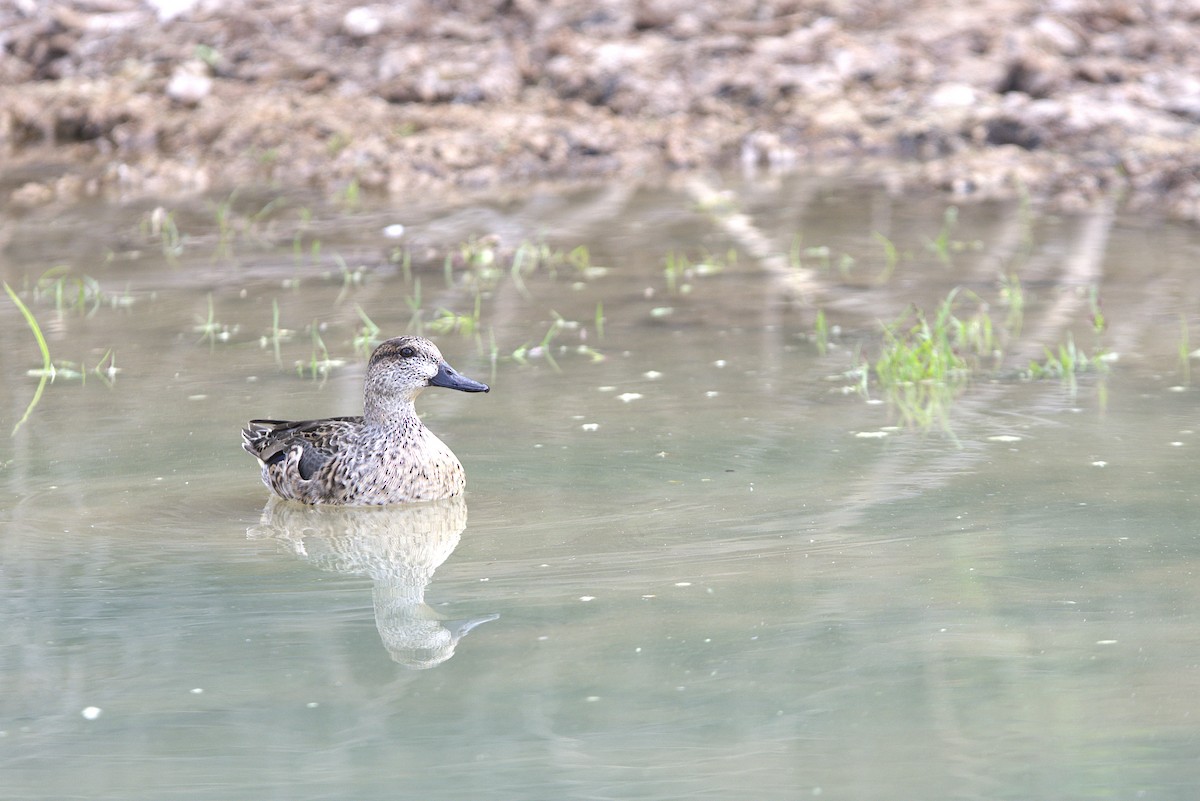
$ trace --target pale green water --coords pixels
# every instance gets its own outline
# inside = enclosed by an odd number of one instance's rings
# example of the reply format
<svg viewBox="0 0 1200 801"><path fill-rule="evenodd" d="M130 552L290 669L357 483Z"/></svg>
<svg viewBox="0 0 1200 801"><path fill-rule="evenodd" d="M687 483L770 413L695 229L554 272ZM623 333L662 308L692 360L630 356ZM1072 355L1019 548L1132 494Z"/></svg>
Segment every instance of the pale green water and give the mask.
<svg viewBox="0 0 1200 801"><path fill-rule="evenodd" d="M698 213L686 192L613 190L457 209L314 213L296 256L292 236L301 201L280 205L274 222L238 230L221 253L210 204L179 214L184 250L174 266L138 225L150 208L110 207L24 220L12 230L0 270L39 317L55 357L93 364L111 347L118 354L115 384L58 378L14 438L6 437L33 394L37 347L12 303L0 304L0 462L0 770L2 798L204 799L1193 798L1200 775L1200 549L1196 521L1196 400L1177 358L1197 324L1196 231L1141 221L1045 220L1027 227L1014 209L964 208L953 237L963 243L947 266L923 245L941 228L943 207L800 183L737 190L753 234ZM584 276L568 265L525 275L521 292L503 255L481 299L482 337L434 336L455 367L494 386L486 397L430 390L419 403L426 420L460 455L470 478L465 505L346 512L273 507L236 435L245 418L357 413L362 369L352 344L360 305L388 336L409 326L414 285L393 262L381 227L399 221L415 251L497 232L508 245L543 235L558 248L586 244L608 274ZM1107 377L1084 376L1074 396L1057 381L980 383L963 392L949 415L954 434L897 430L894 410L841 391L856 348L878 352L879 326L913 302L929 308L957 284L974 289L1005 319L995 279L1012 271L1026 285L1026 314L1007 368L1065 340L1120 353ZM43 270L63 262L132 305L61 315L28 289ZM785 254L800 231L802 248L829 245L831 266L807 252L817 294L786 300L793 278L769 273L747 253L756 234ZM448 288L438 259L420 272L423 315L472 311L474 288L459 268ZM666 283L666 252L733 247L742 255L719 273ZM347 360L323 383L297 377L293 363L311 361L314 318L332 357ZM514 348L540 342L555 316L577 323L555 338L558 373L542 358L513 361ZM809 339L818 307L843 331L824 356ZM293 337L281 344L281 368L268 344L274 299ZM199 342L210 296L227 341ZM889 280L876 230L904 253ZM1090 331L1092 286L1109 325ZM358 278L343 284L337 254ZM606 358L575 352L582 341ZM1181 315L1194 329L1181 343Z"/></svg>

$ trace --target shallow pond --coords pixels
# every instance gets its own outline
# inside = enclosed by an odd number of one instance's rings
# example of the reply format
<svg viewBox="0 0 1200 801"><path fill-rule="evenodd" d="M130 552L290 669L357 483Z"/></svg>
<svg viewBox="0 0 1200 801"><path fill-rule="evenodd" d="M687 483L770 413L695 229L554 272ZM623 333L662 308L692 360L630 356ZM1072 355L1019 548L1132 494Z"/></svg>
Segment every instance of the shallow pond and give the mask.
<svg viewBox="0 0 1200 801"><path fill-rule="evenodd" d="M43 330L57 374L12 437L38 386L39 346L15 302L0 297L0 581L0 768L6 797L29 799L742 798L950 799L1191 798L1200 779L1200 549L1196 521L1196 394L1188 369L1200 305L1197 231L1150 220L1049 218L1032 209L893 199L821 178L722 186L692 180L656 190L621 187L457 205L391 208L251 192L163 206L113 203L7 221L0 272ZM458 452L470 479L465 501L376 510L314 510L271 502L237 436L245 419L359 413L364 355L378 338L419 329L436 339L453 366L494 386L487 396L429 390L418 403L426 422ZM888 391L861 368L912 326L932 319L955 287L954 320L992 335L969 381Z"/></svg>

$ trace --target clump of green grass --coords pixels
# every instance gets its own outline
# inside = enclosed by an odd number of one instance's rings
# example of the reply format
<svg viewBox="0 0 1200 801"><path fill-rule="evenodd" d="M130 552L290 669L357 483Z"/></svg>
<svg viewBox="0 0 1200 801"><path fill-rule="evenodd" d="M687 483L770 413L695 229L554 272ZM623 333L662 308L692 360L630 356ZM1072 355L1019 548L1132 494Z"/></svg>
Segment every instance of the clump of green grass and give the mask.
<svg viewBox="0 0 1200 801"><path fill-rule="evenodd" d="M829 341L829 330L827 320L823 309L819 309L815 320L814 327L813 339L817 347L819 354L823 356L827 353Z"/></svg>
<svg viewBox="0 0 1200 801"><path fill-rule="evenodd" d="M298 212L299 220L293 234L292 243L293 259L297 262L301 261L305 250L304 237L311 223L313 217L312 210L307 207L301 207ZM314 248L313 255L314 261L319 254L319 240L314 239L309 245Z"/></svg>
<svg viewBox="0 0 1200 801"><path fill-rule="evenodd" d="M735 249L730 249L723 254L704 251L695 261L685 253L671 251L664 259L664 274L669 294L688 294L692 289L691 281L696 278L717 274L729 268L736 266L738 255Z"/></svg>
<svg viewBox="0 0 1200 801"><path fill-rule="evenodd" d="M1107 321L1104 315L1098 287L1092 284L1089 288L1089 307L1091 314L1091 321L1093 329L1097 334L1102 333L1107 327Z"/></svg>
<svg viewBox="0 0 1200 801"><path fill-rule="evenodd" d="M1000 297L1002 302L1008 309L1004 325L1010 337L1015 338L1019 335L1023 326L1025 298L1024 290L1020 281L1016 275L1010 275L1001 281L1000 290Z"/></svg>
<svg viewBox="0 0 1200 801"><path fill-rule="evenodd" d="M380 342L379 336L381 330L360 306L356 304L355 309L361 321L362 325L355 335L353 341L355 351L358 357L366 359Z"/></svg>
<svg viewBox="0 0 1200 801"><path fill-rule="evenodd" d="M407 330L418 335L423 334L424 328L421 289L421 282L419 277L413 280L413 291L404 298L405 304L409 309L411 316L407 326Z"/></svg>
<svg viewBox="0 0 1200 801"><path fill-rule="evenodd" d="M811 262L814 268L824 272L830 272L835 269L844 277L848 276L856 263L856 259L848 253L843 253L835 258L833 249L826 245L819 245L802 247L803 239L802 234L796 234L793 238L788 254L788 260L789 266L795 269L803 269L809 267Z"/></svg>
<svg viewBox="0 0 1200 801"><path fill-rule="evenodd" d="M89 374L93 374L99 377L107 386L111 387L115 381L116 375L120 370L115 363L115 352L111 348L103 354L94 367L88 368L85 361L55 360L47 371L45 367L28 370L27 374L33 377L48 379L52 383L58 378L69 380L78 380L85 385Z"/></svg>
<svg viewBox="0 0 1200 801"><path fill-rule="evenodd" d="M481 295L476 294L473 312L464 314L457 313L445 308L438 309L437 316L425 325L433 333L441 335L452 333L458 333L464 336L473 336L479 331L481 315Z"/></svg>
<svg viewBox="0 0 1200 801"><path fill-rule="evenodd" d="M524 242L516 248L513 254L513 263L509 274L523 295L528 296L524 286L524 277L543 269L552 279L557 279L559 268L572 268L574 279L585 281L601 277L607 273L607 268L593 263L590 251L586 246L580 245L568 250L554 248L543 240L535 242Z"/></svg>
<svg viewBox="0 0 1200 801"><path fill-rule="evenodd" d="M296 361L297 372L302 378L306 371L312 380L320 379L324 381L333 370L345 364L345 360L332 358L321 334L321 326L315 319L310 329L312 341L312 351L308 362Z"/></svg>
<svg viewBox="0 0 1200 801"><path fill-rule="evenodd" d="M333 259L338 268L337 276L341 278L341 288L335 302L340 304L352 289L360 286L364 283L366 272L366 267L362 265L352 269L341 255L337 254ZM329 278L334 278L334 273L328 273Z"/></svg>
<svg viewBox="0 0 1200 801"><path fill-rule="evenodd" d="M57 265L44 272L37 280L34 286L34 299L43 302L52 302L56 310L60 313L71 311L90 314L96 311L104 299L104 295L97 280L85 275L81 276L72 275L67 265Z"/></svg>
<svg viewBox="0 0 1200 801"><path fill-rule="evenodd" d="M952 402L972 380L993 375L1002 361L1004 342L1016 335L1023 322L1024 297L1019 281L1014 276L1001 284L1001 297L1009 309L1002 328L997 330L986 303L974 293L956 289L950 292L931 315L915 307L894 322L885 325L880 353L871 370L879 386L893 405L909 423L924 427L939 421L945 423ZM1033 361L1020 375L1026 379L1059 378L1075 392L1077 376L1083 373L1103 371L1110 356L1102 351L1089 355L1077 346L1069 335L1067 341L1055 349L1045 348L1045 359ZM1100 314L1096 303L1092 312L1093 328L1100 330ZM970 300L974 308L964 308L965 300Z"/></svg>
<svg viewBox="0 0 1200 801"><path fill-rule="evenodd" d="M338 195L338 199L341 205L348 210L354 210L358 209L361 203L361 188L357 178L350 180Z"/></svg>
<svg viewBox="0 0 1200 801"><path fill-rule="evenodd" d="M1057 350L1052 350L1048 347L1044 349L1045 359L1031 362L1025 376L1031 379L1057 378L1067 383L1072 392L1076 391L1078 375L1088 372L1102 372L1106 370L1108 355L1102 351L1090 356L1076 346L1073 337L1069 335L1067 342L1059 346Z"/></svg>
<svg viewBox="0 0 1200 801"><path fill-rule="evenodd" d="M412 254L410 248L402 246L398 246L392 249L388 259L390 263L399 265L401 269L405 285L411 284L413 280L412 269Z"/></svg>
<svg viewBox="0 0 1200 801"><path fill-rule="evenodd" d="M886 283L893 275L899 260L899 252L896 246L890 239L880 232L877 231L873 233L873 238L880 242L883 248L885 261L883 270L876 280L880 283Z"/></svg>
<svg viewBox="0 0 1200 801"><path fill-rule="evenodd" d="M984 359L993 359L997 356L995 333L985 305L975 296L980 306L972 313L962 317L954 310L960 291L955 288L939 306L931 321L923 310L915 308L893 323L884 327L884 341L881 354L874 367L876 375L883 387L929 382L952 384L964 382L979 369Z"/></svg>
<svg viewBox="0 0 1200 801"><path fill-rule="evenodd" d="M552 312L554 319L540 342L535 345L528 343L523 344L513 351L512 357L518 364L527 365L531 358L544 358L555 372L562 372L553 355L551 345L566 326L566 320L556 312Z"/></svg>
<svg viewBox="0 0 1200 801"><path fill-rule="evenodd" d="M95 312L104 304L113 308L131 306L135 300L128 292L121 294L111 294L103 290L97 280L87 275L74 275L67 265L57 265L44 272L36 281L33 288L33 299L38 302L51 303L59 313L76 312L89 316Z"/></svg>
<svg viewBox="0 0 1200 801"><path fill-rule="evenodd" d="M968 241L956 239L952 236L958 221L958 209L953 206L949 206L944 213L942 225L937 236L932 239L927 239L926 246L944 265L948 266L952 265L952 254L972 250L980 250L983 246L981 242L977 240Z"/></svg>
<svg viewBox="0 0 1200 801"><path fill-rule="evenodd" d="M184 237L176 223L174 213L167 211L163 206L157 206L142 221L141 230L148 238L158 240L164 257L171 265L175 263L184 250Z"/></svg>
<svg viewBox="0 0 1200 801"><path fill-rule="evenodd" d="M350 137L343 133L339 132L335 132L327 139L326 146L328 155L332 157L338 155L347 147L352 143Z"/></svg>
<svg viewBox="0 0 1200 801"><path fill-rule="evenodd" d="M291 338L293 332L280 326L280 312L277 299L273 299L272 306L272 324L270 333L260 338L260 345L265 348L268 344L272 346L275 360L277 366L282 366L281 349L281 343Z"/></svg>
<svg viewBox="0 0 1200 801"><path fill-rule="evenodd" d="M448 252L443 259L443 269L446 288L453 288L455 284L455 268L459 267L464 270L464 277L478 289L489 289L495 286L504 274L500 267L498 238L493 236L472 237L461 243L455 252Z"/></svg>
<svg viewBox="0 0 1200 801"><path fill-rule="evenodd" d="M196 317L196 323L193 327L193 331L200 334L197 343L207 341L211 346L218 342L226 342L230 340L238 328L236 325L232 326L221 323L216 318L212 293L209 293L207 300L207 316L204 318Z"/></svg>

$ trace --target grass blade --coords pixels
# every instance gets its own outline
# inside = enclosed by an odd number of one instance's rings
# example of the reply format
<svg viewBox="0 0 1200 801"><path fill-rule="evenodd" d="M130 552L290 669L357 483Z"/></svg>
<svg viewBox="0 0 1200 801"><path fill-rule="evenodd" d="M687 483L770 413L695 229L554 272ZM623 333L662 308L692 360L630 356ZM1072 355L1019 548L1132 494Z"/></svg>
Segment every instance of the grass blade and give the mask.
<svg viewBox="0 0 1200 801"><path fill-rule="evenodd" d="M41 379L29 404L23 415L14 426L10 435L14 437L17 431L26 421L39 402L47 382L52 378L54 371L48 346L36 318L6 281L4 288L14 303L21 312L34 335L42 355L43 362Z"/></svg>

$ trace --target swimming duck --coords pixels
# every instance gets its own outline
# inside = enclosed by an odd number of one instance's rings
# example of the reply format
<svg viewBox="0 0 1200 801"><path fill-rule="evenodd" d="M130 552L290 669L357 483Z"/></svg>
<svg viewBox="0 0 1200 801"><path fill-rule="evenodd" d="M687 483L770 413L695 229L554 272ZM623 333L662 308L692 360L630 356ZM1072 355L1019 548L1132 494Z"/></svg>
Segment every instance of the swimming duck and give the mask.
<svg viewBox="0 0 1200 801"><path fill-rule="evenodd" d="M252 420L242 432L243 448L261 462L263 483L277 496L309 504L378 505L442 499L460 495L465 487L464 469L455 454L420 421L415 409L414 399L429 385L469 392L489 392L489 386L461 375L447 364L435 344L422 337L402 336L386 340L375 349L368 363L364 392L364 414L360 417L339 417L306 421Z"/></svg>

